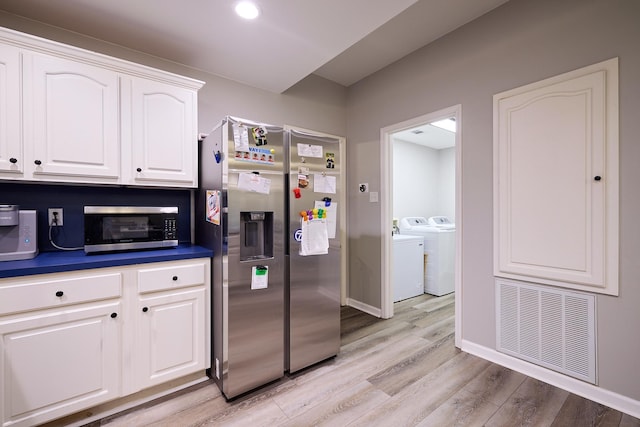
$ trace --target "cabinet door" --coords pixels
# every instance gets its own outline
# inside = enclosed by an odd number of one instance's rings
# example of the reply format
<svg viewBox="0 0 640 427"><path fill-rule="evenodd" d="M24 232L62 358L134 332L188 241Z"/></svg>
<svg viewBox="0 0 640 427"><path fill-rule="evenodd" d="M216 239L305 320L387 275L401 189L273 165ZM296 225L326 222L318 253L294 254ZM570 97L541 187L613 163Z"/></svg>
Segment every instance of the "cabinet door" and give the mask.
<svg viewBox="0 0 640 427"><path fill-rule="evenodd" d="M62 310L33 312L28 316L0 318L0 378L1 390L0 409L2 425L35 425L118 397L120 393L120 339L121 333L120 302L78 305Z"/></svg>
<svg viewBox="0 0 640 427"><path fill-rule="evenodd" d="M6 45L0 45L0 174L5 178L21 177L23 171L24 157L23 153L22 136L20 132L20 112L19 107L21 103L20 92L20 54L17 48Z"/></svg>
<svg viewBox="0 0 640 427"><path fill-rule="evenodd" d="M206 369L206 333L205 298L206 294L204 286L167 294L150 294L151 296L139 298L138 309L140 324L140 335L138 341L138 353L136 357L137 372L139 372L139 388L141 389L192 373Z"/></svg>
<svg viewBox="0 0 640 427"><path fill-rule="evenodd" d="M495 170L494 174L495 196L494 224L495 240L495 275L614 295L618 293L618 113L617 58L493 96L494 98Z"/></svg>
<svg viewBox="0 0 640 427"><path fill-rule="evenodd" d="M131 122L132 132L132 184L195 187L197 183L196 166L197 146L196 124L197 98L194 91L158 82L135 78L132 82L132 118Z"/></svg>
<svg viewBox="0 0 640 427"><path fill-rule="evenodd" d="M33 147L32 158L28 160L34 179L62 181L74 181L108 183L116 183L120 177L119 117L119 78L116 72L83 63L45 55L32 54L25 56L25 141Z"/></svg>

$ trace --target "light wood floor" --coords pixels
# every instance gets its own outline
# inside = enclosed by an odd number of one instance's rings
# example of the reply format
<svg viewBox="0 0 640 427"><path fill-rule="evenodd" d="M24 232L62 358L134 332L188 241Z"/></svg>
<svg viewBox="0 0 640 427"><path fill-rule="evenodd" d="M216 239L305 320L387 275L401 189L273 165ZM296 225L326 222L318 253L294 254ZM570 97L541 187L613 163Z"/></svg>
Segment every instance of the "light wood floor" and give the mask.
<svg viewBox="0 0 640 427"><path fill-rule="evenodd" d="M92 426L259 426L467 426L640 426L640 420L457 350L454 346L454 312L453 295L438 298L425 295L395 304L394 319L381 320L349 308L342 308L342 348L337 357L230 402L226 401L213 383L205 383L131 411L96 422Z"/></svg>

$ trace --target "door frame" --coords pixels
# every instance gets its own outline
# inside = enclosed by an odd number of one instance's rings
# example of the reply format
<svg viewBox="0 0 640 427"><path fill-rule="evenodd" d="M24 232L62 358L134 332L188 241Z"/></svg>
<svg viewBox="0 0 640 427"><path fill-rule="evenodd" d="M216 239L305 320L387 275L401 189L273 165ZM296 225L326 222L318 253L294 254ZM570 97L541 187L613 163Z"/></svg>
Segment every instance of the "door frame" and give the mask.
<svg viewBox="0 0 640 427"><path fill-rule="evenodd" d="M381 180L380 200L381 204L381 220L380 229L382 238L381 243L381 317L386 319L393 317L393 295L392 282L393 272L392 253L393 241L392 237L393 201L393 153L391 137L393 133L442 119L454 117L456 121L455 150L455 201L456 205L455 214L456 236L455 271L455 345L460 347L462 332L462 268L462 253L461 246L463 230L462 217L463 206L462 197L462 110L461 103L453 106L381 128L380 160Z"/></svg>
<svg viewBox="0 0 640 427"><path fill-rule="evenodd" d="M340 301L342 306L347 305L348 267L347 211L346 184L346 168L347 163L346 154L346 137L317 131L304 128L297 126L284 124L284 131L294 130L322 137L333 138L339 140L339 158L340 164L339 195L338 200L340 247L341 251L340 255L341 271Z"/></svg>

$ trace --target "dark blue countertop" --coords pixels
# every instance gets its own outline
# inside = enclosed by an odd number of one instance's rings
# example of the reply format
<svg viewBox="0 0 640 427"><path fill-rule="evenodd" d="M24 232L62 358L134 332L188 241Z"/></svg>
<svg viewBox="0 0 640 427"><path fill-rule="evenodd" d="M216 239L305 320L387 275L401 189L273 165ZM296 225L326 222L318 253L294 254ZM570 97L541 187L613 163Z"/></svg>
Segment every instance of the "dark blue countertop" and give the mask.
<svg viewBox="0 0 640 427"><path fill-rule="evenodd" d="M30 275L63 272L96 268L120 266L198 258L213 257L213 251L200 246L192 245L180 245L176 248L172 248L115 253L86 255L83 250L54 252L45 252L30 260L0 262L0 278L16 277Z"/></svg>

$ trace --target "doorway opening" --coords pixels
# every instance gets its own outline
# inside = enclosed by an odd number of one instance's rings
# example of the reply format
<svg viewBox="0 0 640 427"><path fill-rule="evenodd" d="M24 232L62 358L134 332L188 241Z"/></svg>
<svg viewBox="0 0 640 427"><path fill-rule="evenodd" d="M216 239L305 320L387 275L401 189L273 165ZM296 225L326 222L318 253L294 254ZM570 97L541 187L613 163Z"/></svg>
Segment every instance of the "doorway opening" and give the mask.
<svg viewBox="0 0 640 427"><path fill-rule="evenodd" d="M461 336L461 237L462 233L461 172L461 105L456 105L381 129L381 205L382 209L381 224L382 243L381 254L381 317L390 319L393 315L394 283L393 251L394 218L399 228L402 217L447 217L455 226L454 284L455 300L455 334L457 347ZM425 163L423 168L416 166L416 162L422 159ZM426 189L432 182L437 188ZM444 127L452 124L455 128L444 129ZM398 174L394 173L394 169L401 170Z"/></svg>

